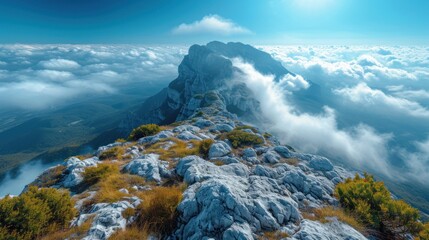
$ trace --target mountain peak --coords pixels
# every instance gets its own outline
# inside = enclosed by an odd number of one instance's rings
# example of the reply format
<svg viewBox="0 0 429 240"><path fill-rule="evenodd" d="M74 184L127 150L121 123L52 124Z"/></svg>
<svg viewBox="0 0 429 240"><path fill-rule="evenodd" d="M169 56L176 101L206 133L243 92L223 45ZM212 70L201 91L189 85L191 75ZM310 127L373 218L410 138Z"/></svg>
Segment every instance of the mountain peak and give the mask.
<svg viewBox="0 0 429 240"><path fill-rule="evenodd" d="M250 63L261 73L275 76L277 79L286 74L292 74L277 61L268 54L249 45L241 43L223 43L216 40L205 45L192 45L189 49L188 53L184 58L178 68L179 76L170 83L168 87L146 101L139 110L128 116L121 126L124 130L129 132L132 128L144 123L149 123L168 124L175 121L187 119L201 109L209 107L208 102L212 107L216 106L217 111L223 111L227 113L231 113L246 121L257 122L261 121L259 102L253 97L253 93L242 83L233 81L234 74L238 70L233 66L232 59L239 58L246 62Z"/></svg>

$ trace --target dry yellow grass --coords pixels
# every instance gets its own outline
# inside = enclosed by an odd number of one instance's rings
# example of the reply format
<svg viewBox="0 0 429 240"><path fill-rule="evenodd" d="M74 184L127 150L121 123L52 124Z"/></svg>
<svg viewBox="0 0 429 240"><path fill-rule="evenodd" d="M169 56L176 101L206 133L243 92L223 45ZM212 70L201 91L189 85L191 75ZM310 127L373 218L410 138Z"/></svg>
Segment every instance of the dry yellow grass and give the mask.
<svg viewBox="0 0 429 240"><path fill-rule="evenodd" d="M105 179L109 176L114 174L119 173L119 168L118 164L109 162L104 162L106 163L99 164L99 165L86 168L84 173L83 174L83 183L89 186L93 185L99 182L100 180Z"/></svg>
<svg viewBox="0 0 429 240"><path fill-rule="evenodd" d="M183 186L162 187L157 187L140 195L142 202L136 209L137 215L136 225L140 228L145 229L150 233L161 237L170 234L176 226L177 222L177 213L176 209L182 198Z"/></svg>
<svg viewBox="0 0 429 240"><path fill-rule="evenodd" d="M142 177L135 175L116 173L112 174L107 176L93 188L97 188L97 192L91 200L90 204L95 203L106 202L110 203L115 202L120 200L124 197L129 196L129 194L123 193L118 190L124 188L130 191L132 186L136 185L138 186L142 185L146 185L146 183Z"/></svg>
<svg viewBox="0 0 429 240"><path fill-rule="evenodd" d="M329 218L331 217L335 217L340 221L345 223L351 226L358 231L362 233L365 233L365 229L364 225L359 222L352 216L346 213L343 209L339 208L336 208L329 206L326 207L314 209L308 212L303 212L302 214L305 219L313 220L314 221L318 221L322 223L326 223L330 222Z"/></svg>
<svg viewBox="0 0 429 240"><path fill-rule="evenodd" d="M92 157L94 155L88 154L83 154L85 155L81 155L75 156L75 157L81 160L84 160Z"/></svg>
<svg viewBox="0 0 429 240"><path fill-rule="evenodd" d="M49 187L59 182L62 174L65 169L65 166L61 165L59 165L50 169L39 177L38 178L34 185L35 185L38 187Z"/></svg>
<svg viewBox="0 0 429 240"><path fill-rule="evenodd" d="M125 229L125 230L117 232L110 237L109 240L147 240L149 236L147 229L141 228L135 227L137 226L134 226L130 227Z"/></svg>
<svg viewBox="0 0 429 240"><path fill-rule="evenodd" d="M217 166L222 166L226 164L222 161L220 160L216 160L212 162Z"/></svg>
<svg viewBox="0 0 429 240"><path fill-rule="evenodd" d="M40 240L61 240L65 239L74 240L82 239L86 234L90 228L92 223L93 218L89 219L79 226L66 229L49 234L41 238Z"/></svg>
<svg viewBox="0 0 429 240"><path fill-rule="evenodd" d="M100 154L99 159L102 160L111 160L115 159L117 160L121 160L125 157L122 156L125 154L125 151L128 146L117 146L106 150Z"/></svg>
<svg viewBox="0 0 429 240"><path fill-rule="evenodd" d="M147 147L146 150L147 153L152 153L160 155L160 159L168 161L172 159L181 158L190 155L198 155L199 151L200 141L191 140L190 143L185 142L175 138L168 138ZM170 140L173 144L167 148L166 145Z"/></svg>
<svg viewBox="0 0 429 240"><path fill-rule="evenodd" d="M283 158L278 162L283 163L284 163L295 166L299 166L298 165L300 161L299 159L295 158Z"/></svg>
<svg viewBox="0 0 429 240"><path fill-rule="evenodd" d="M287 233L279 231L272 231L270 232L264 232L263 235L258 237L258 240L274 240L283 239L289 237L289 235Z"/></svg>

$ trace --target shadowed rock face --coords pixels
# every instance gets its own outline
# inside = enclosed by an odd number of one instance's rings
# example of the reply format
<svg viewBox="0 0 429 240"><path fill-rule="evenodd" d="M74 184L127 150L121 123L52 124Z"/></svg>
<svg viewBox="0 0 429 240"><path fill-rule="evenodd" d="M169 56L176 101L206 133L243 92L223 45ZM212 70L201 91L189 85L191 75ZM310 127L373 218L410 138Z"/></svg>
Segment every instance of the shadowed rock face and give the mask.
<svg viewBox="0 0 429 240"><path fill-rule="evenodd" d="M237 115L242 120L253 122L260 122L262 118L259 113L260 109L259 102L253 97L253 93L242 83L234 81L234 73L240 70L234 68L231 59L236 58L240 58L247 62L252 63L257 70L265 74L275 75L279 78L287 73L292 74L282 66L281 63L275 60L268 54L252 47L241 43L230 43L226 44L219 42L212 42L204 46L194 45L190 47L188 55L185 56L178 69L179 76L160 92L147 100L143 104L137 111L128 115L121 125L124 132L128 132L133 128L141 124L149 123L166 124L186 119L196 113L196 109L209 106L214 107L219 111L227 111Z"/></svg>

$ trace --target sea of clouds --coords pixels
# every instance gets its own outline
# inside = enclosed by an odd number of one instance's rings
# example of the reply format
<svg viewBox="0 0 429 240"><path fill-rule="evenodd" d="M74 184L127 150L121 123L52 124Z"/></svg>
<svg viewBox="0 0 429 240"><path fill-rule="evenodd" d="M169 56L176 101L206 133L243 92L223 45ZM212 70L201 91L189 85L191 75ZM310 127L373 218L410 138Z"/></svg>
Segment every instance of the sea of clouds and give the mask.
<svg viewBox="0 0 429 240"><path fill-rule="evenodd" d="M283 142L288 143L301 150L327 155L349 166L385 176L396 181L418 181L425 184L429 176L429 47L417 47L331 46L260 46L259 48L269 53L282 62L286 68L298 75L285 77L297 81L275 82L273 76L265 76L255 70L250 64L237 61L233 64L242 69L244 76L240 76L255 93L261 103L264 114L272 120L270 128L278 134ZM322 94L311 98L317 103L304 102L304 105L312 105L313 111L306 111L298 106L303 101L295 101L314 85Z"/></svg>
<svg viewBox="0 0 429 240"><path fill-rule="evenodd" d="M148 82L172 80L177 74L177 67L187 50L185 46L139 46L117 45L0 45L0 109L15 108L31 110L39 110L67 102L75 98L100 94L113 94L119 91L123 87L135 83L141 85Z"/></svg>

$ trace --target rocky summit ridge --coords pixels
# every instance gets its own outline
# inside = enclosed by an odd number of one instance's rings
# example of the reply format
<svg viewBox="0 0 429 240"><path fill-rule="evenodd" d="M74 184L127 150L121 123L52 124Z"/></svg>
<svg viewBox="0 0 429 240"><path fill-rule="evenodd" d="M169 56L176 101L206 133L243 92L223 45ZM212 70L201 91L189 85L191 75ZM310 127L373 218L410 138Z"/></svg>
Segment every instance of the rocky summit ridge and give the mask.
<svg viewBox="0 0 429 240"><path fill-rule="evenodd" d="M335 185L355 174L335 165L327 158L295 151L292 147L280 144L276 138L255 126L249 126L248 122L257 122L261 120L259 103L253 98L250 90L243 84L228 84L235 70L230 59L236 57L252 63L258 71L279 77L290 72L265 53L244 44L212 42L205 46L193 45L179 67L179 75L168 87L145 102L138 111L128 116L121 126L127 131L141 124L154 123L165 125L161 132L132 141L119 141L99 148L94 155L82 157L70 157L62 165L46 170L32 185L69 189L74 195L79 213L71 226L80 226L89 222L89 227L82 239L108 239L114 233L125 229L137 219L133 214L124 214L139 206L145 193L159 186L183 185L183 196L177 207L177 222L169 236L162 236L169 239L257 239L265 233L277 232L280 239L366 239L366 237L349 225L335 218L323 223L303 217L307 211L328 206L335 206L339 203L333 196ZM133 183L114 190L122 194L120 199L100 203L95 200L99 189L85 186L84 173L86 169L107 163L119 166L120 174L135 175L144 179L144 183ZM245 132L250 139L258 139L252 144L239 146L224 136L234 131ZM209 140L210 144L206 154L191 151L194 146L205 140ZM114 155L106 158L106 153L116 150ZM46 182L55 174L55 181ZM178 144L186 150L177 149ZM154 240L158 236L149 236Z"/></svg>

